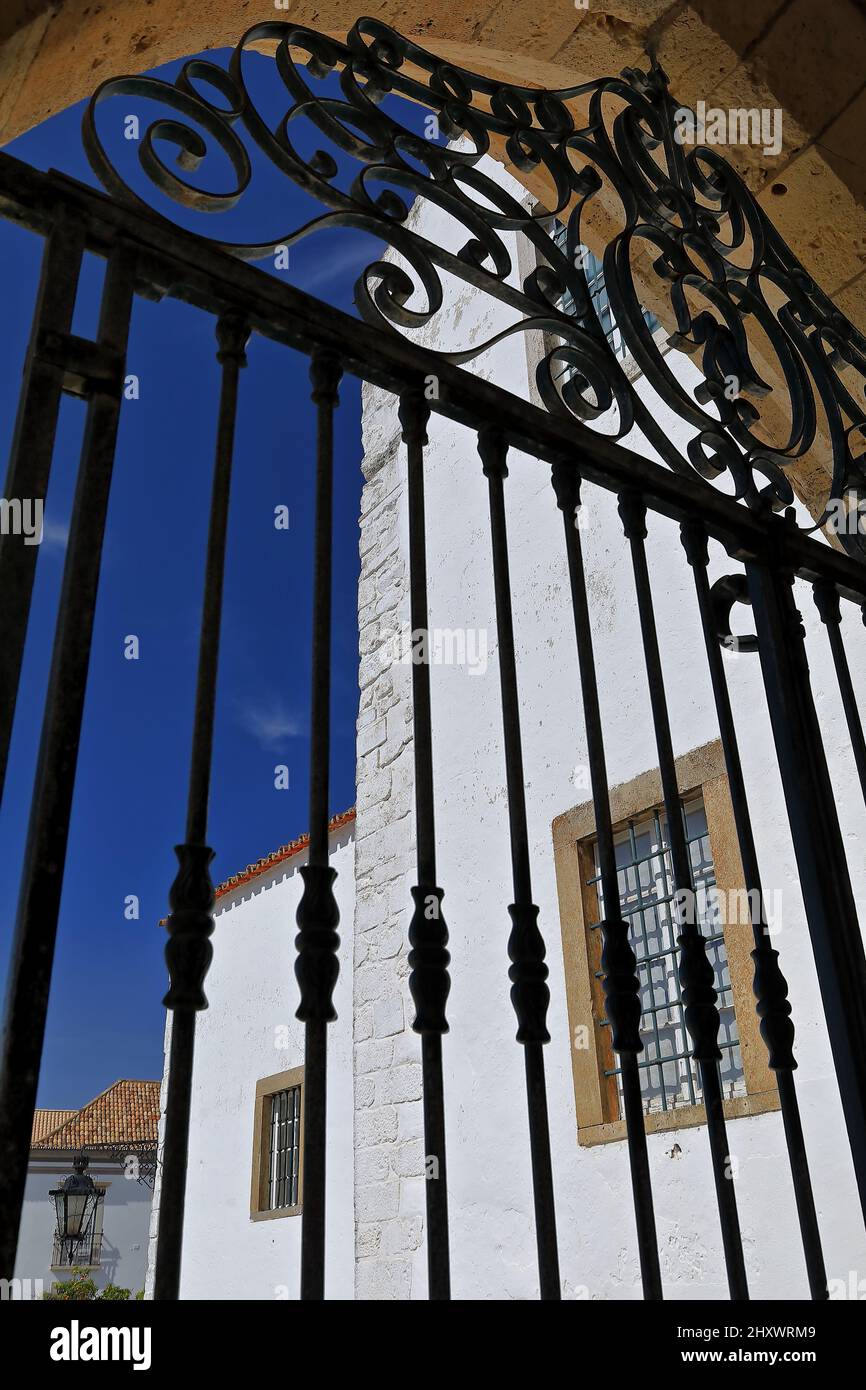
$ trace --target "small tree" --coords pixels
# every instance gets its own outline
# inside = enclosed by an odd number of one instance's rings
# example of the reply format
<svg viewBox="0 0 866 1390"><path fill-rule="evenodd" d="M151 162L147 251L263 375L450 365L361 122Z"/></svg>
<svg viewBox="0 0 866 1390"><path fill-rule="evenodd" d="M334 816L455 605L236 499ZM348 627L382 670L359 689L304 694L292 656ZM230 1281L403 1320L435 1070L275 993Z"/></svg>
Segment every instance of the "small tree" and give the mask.
<svg viewBox="0 0 866 1390"><path fill-rule="evenodd" d="M93 1279L85 1269L74 1268L69 1279L61 1282L54 1282L50 1291L42 1296L47 1301L126 1301L130 1299L130 1290L109 1284L100 1292ZM136 1294L136 1299L143 1298L143 1290Z"/></svg>

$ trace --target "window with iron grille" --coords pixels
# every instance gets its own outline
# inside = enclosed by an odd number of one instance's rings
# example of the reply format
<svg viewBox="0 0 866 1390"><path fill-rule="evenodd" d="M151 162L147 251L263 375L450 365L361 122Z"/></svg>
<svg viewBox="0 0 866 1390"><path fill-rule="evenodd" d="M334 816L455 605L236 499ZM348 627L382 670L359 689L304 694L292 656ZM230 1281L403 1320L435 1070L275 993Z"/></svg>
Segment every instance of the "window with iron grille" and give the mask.
<svg viewBox="0 0 866 1390"><path fill-rule="evenodd" d="M676 902L660 776L656 767L609 788L620 905L635 955L641 1005L642 1052L638 1056L647 1132L662 1132L705 1123L698 1069L691 1059L678 974L679 952L675 914ZM720 1023L721 1075L725 1116L734 1119L779 1109L779 1092L761 1033L752 986L754 936L722 746L717 739L678 756L675 765L696 896L695 913L714 972ZM602 958L605 905L599 870L595 804L590 796L557 816L552 828L570 1033L577 1141L581 1146L617 1142L625 1137L619 1056L614 1052L604 996Z"/></svg>
<svg viewBox="0 0 866 1390"><path fill-rule="evenodd" d="M268 1210L278 1210L298 1205L299 1167L300 1108L301 1087L293 1086L270 1096L270 1113L268 1176Z"/></svg>
<svg viewBox="0 0 866 1390"><path fill-rule="evenodd" d="M255 1095L251 1200L250 1212L253 1220L300 1214L302 1208L303 1100L303 1068L299 1067L258 1081Z"/></svg>
<svg viewBox="0 0 866 1390"><path fill-rule="evenodd" d="M629 357L629 350L614 319L605 283L602 262L585 247L581 266L594 313L615 356L622 361ZM558 248L565 253L567 245L567 230L564 224L558 224L554 232L553 239ZM569 291L559 301L559 309L568 316L576 316L576 305ZM643 309L644 320L652 333L659 327L659 322L649 310ZM563 364L556 376L573 375L574 368Z"/></svg>
<svg viewBox="0 0 866 1390"><path fill-rule="evenodd" d="M645 1112L651 1113L700 1104L702 1097L696 1064L691 1057L677 966L679 951L674 913L674 889L665 811L659 808L629 823L614 835L621 909L637 961L641 1003L641 1031L644 1048L638 1059ZM745 1094L745 1082L725 943L719 917L715 875L704 805L699 796L682 805L695 889L696 916L714 972L721 1024L719 1039L723 1093L728 1099ZM597 844L592 845L596 871L589 879L597 894L600 916L604 915L603 893L598 868ZM605 1075L619 1078L621 1069L613 1053L613 1064L605 1069ZM599 922L594 922L589 930L600 932ZM606 1018L601 1018L601 1027L609 1028Z"/></svg>

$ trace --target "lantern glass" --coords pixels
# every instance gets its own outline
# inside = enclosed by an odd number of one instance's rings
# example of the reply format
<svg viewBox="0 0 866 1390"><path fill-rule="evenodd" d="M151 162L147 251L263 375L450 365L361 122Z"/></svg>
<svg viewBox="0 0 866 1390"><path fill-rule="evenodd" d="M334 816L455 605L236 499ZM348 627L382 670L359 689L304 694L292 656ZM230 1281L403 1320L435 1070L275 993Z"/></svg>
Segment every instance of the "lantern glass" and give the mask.
<svg viewBox="0 0 866 1390"><path fill-rule="evenodd" d="M57 1235L61 1240L78 1241L86 1236L94 1213L99 1194L92 1179L87 1172L88 1160L82 1153L74 1161L73 1166L75 1171L62 1182L60 1186L49 1193L55 1205Z"/></svg>
<svg viewBox="0 0 866 1390"><path fill-rule="evenodd" d="M53 1199L55 1207L56 1230L58 1235L62 1237L65 1232L65 1198L62 1190L57 1191L53 1191L50 1195Z"/></svg>
<svg viewBox="0 0 866 1390"><path fill-rule="evenodd" d="M66 1236L71 1239L79 1239L85 1234L94 1205L94 1197L92 1193L69 1193L66 1197L65 1230Z"/></svg>

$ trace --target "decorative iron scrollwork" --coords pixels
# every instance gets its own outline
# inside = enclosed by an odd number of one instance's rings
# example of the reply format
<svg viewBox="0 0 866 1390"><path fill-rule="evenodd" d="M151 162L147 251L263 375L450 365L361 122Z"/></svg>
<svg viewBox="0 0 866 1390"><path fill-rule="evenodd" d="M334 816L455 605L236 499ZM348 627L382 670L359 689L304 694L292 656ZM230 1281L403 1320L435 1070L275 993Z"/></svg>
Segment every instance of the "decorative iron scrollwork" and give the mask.
<svg viewBox="0 0 866 1390"><path fill-rule="evenodd" d="M716 622L716 630L719 642L726 649L737 652L754 652L758 650L758 641L755 634L735 635L731 627L731 614L735 604L751 605L748 583L745 573L736 572L719 577L712 585L710 591L713 610Z"/></svg>
<svg viewBox="0 0 866 1390"><path fill-rule="evenodd" d="M666 464L682 474L722 483L750 508L779 510L793 502L789 466L829 440L827 505L818 525L864 487L866 340L823 293L786 245L746 185L715 147L684 146L665 72L657 65L552 91L505 84L445 62L375 19L361 18L342 43L291 22L267 21L253 26L240 40L226 68L198 59L185 64L173 85L147 76L111 78L97 89L84 116L84 139L91 165L108 191L140 208L145 206L114 165L97 131L96 109L117 94L161 100L175 114L154 120L138 145L140 164L157 188L184 207L215 213L237 206L250 184L252 165L242 129L274 167L329 209L305 224L254 244L218 243L251 261L333 226L366 231L383 240L389 253L368 265L356 283L355 301L362 318L396 332L427 326L444 307L444 277L455 276L515 310L514 322L487 341L440 354L452 363L466 364L509 335L536 331L548 335L536 379L546 409L584 423L599 421L611 438L622 439L636 425ZM653 390L693 431L682 451L632 385L606 338L588 290L581 249L594 199L618 210L620 227L602 250L603 274L612 312L625 344ZM285 113L273 130L257 109L244 78L244 54L262 41L276 43L276 68L289 98ZM485 174L480 163L494 142L518 172L540 178L550 190L547 206L526 204ZM695 358L704 378L694 391L673 372L642 311L649 278L672 345ZM456 251L424 238L408 221L411 204L419 198L437 206L461 229ZM426 105L447 146L412 132L380 107L389 93ZM230 162L234 183L226 193L203 189L188 179L216 148ZM348 189L342 187L335 155L323 147L304 158L297 139L305 122L359 168ZM518 286L508 235L517 232L535 247L537 265ZM783 425L766 420L767 374L784 383ZM315 82L337 73L341 95L315 93ZM863 535L840 537L852 552L866 553ZM165 143L177 148L174 168L159 153ZM758 368L756 340L773 373ZM552 235L559 222L566 226L564 247Z"/></svg>

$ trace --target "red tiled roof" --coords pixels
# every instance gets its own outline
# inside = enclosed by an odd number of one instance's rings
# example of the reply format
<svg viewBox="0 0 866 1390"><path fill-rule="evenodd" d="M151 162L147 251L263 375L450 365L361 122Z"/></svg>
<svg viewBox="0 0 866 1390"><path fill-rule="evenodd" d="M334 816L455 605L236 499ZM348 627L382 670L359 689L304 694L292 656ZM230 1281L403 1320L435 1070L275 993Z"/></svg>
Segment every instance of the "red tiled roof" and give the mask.
<svg viewBox="0 0 866 1390"><path fill-rule="evenodd" d="M228 878L216 888L214 896L218 899L263 873L292 858L305 849L309 843L309 834L305 833L296 839L281 847L255 863L248 865L246 869ZM330 834L355 820L356 811L354 807L331 818L328 828Z"/></svg>
<svg viewBox="0 0 866 1390"><path fill-rule="evenodd" d="M34 1145L46 1138L52 1131L78 1113L76 1109L60 1109L38 1108L34 1111L31 1141Z"/></svg>
<svg viewBox="0 0 866 1390"><path fill-rule="evenodd" d="M158 1130L160 1081L119 1080L78 1111L36 1112L34 1118L33 1147L40 1149L76 1149L105 1145L131 1146L156 1144ZM49 1131L43 1130L37 1139L37 1116L52 1113L67 1117Z"/></svg>

